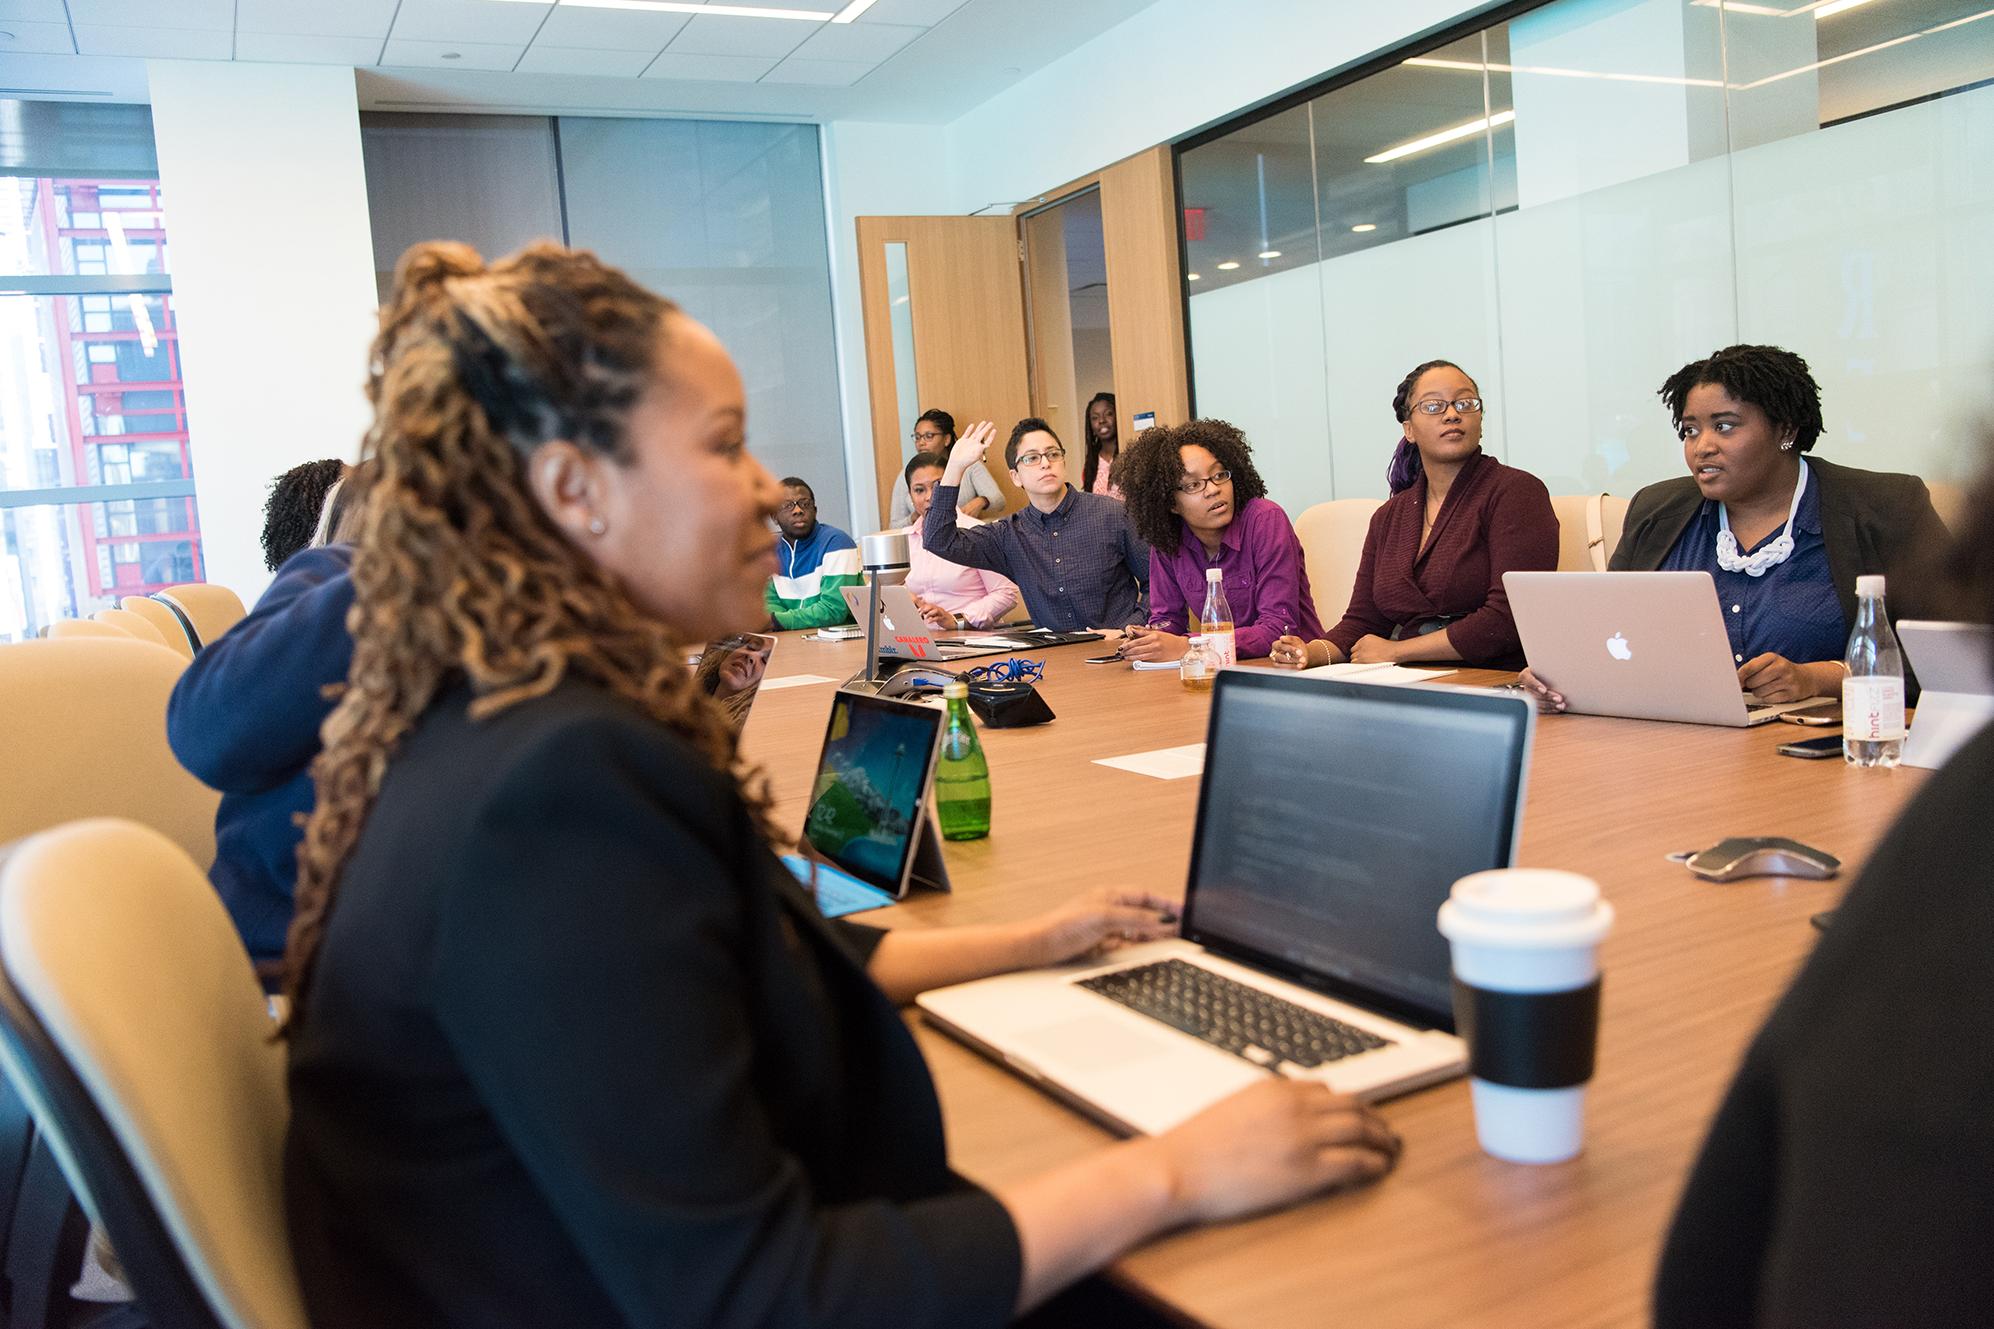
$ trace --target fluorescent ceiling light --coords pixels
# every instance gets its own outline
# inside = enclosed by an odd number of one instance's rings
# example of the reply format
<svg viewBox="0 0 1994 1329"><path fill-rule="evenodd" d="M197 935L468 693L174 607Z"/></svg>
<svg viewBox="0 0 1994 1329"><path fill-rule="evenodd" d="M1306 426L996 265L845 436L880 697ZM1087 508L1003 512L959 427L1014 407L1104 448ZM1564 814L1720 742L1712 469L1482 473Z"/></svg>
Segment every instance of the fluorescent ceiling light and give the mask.
<svg viewBox="0 0 1994 1329"><path fill-rule="evenodd" d="M1367 164L1383 164L1436 147L1460 140L1513 121L1516 117L1514 110L1506 110L1434 133L1389 149L1364 159Z"/></svg>
<svg viewBox="0 0 1994 1329"><path fill-rule="evenodd" d="M1197 281L1201 279L1201 274L1194 272L1187 274L1187 281Z"/></svg>
<svg viewBox="0 0 1994 1329"><path fill-rule="evenodd" d="M1241 265L1236 261L1225 261L1216 265L1218 270L1223 271L1230 271L1238 269Z"/></svg>
<svg viewBox="0 0 1994 1329"><path fill-rule="evenodd" d="M1482 64L1477 62L1459 61L1422 57L1416 57L1403 61L1405 65L1425 68L1448 69L1479 73L1486 69L1499 72L1685 86L1722 87L1721 79L1694 79L1668 75L1608 72L1537 66L1516 66L1499 63Z"/></svg>
<svg viewBox="0 0 1994 1329"><path fill-rule="evenodd" d="M1749 3L1742 3L1737 0L1692 0L1693 4L1699 7L1720 8L1728 11L1770 17L1787 17L1805 10L1805 6L1792 10L1771 6Z"/></svg>
<svg viewBox="0 0 1994 1329"><path fill-rule="evenodd" d="M1259 252L1256 257L1263 260L1271 260L1280 258L1282 255L1281 251L1271 249Z"/></svg>
<svg viewBox="0 0 1994 1329"><path fill-rule="evenodd" d="M1923 33L1911 33L1894 39L1767 77L1753 82L1737 86L1737 90L1753 90L1799 74L1813 71L1917 39Z"/></svg>
<svg viewBox="0 0 1994 1329"><path fill-rule="evenodd" d="M851 23L873 5L877 0L851 0L831 21L835 23L844 24Z"/></svg>
<svg viewBox="0 0 1994 1329"><path fill-rule="evenodd" d="M1353 233L1359 233L1359 234L1372 232L1377 229L1377 225L1372 223L1363 223L1354 225L1350 228Z"/></svg>
<svg viewBox="0 0 1994 1329"><path fill-rule="evenodd" d="M1812 11L1817 21L1826 19L1831 16L1860 6L1869 2L1869 0L1831 0L1831 2L1820 5Z"/></svg>
<svg viewBox="0 0 1994 1329"><path fill-rule="evenodd" d="M657 12L696 15L780 19L817 22L831 21L835 17L830 11L798 10L742 5L685 3L680 0L556 0L559 6L643 12ZM546 0L497 0L501 2L546 4ZM862 10L871 0L847 8L853 10Z"/></svg>

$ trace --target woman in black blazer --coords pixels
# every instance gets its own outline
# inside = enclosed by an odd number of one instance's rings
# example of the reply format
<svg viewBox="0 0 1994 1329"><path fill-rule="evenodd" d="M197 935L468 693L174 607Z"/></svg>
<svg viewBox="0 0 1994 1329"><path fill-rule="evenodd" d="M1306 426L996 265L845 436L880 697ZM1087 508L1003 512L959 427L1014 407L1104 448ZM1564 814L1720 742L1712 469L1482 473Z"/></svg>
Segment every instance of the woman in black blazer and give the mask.
<svg viewBox="0 0 1994 1329"><path fill-rule="evenodd" d="M1874 572L1887 575L1891 616L1917 617L1914 605L1935 603L1928 567L1947 539L1924 483L1915 476L1859 470L1808 456L1823 430L1819 388L1802 357L1776 347L1740 344L1678 369L1659 389L1682 444L1689 475L1643 487L1631 502L1611 570L1706 571L1718 589L1742 688L1768 703L1840 694L1846 643L1856 618L1856 577ZM1522 678L1555 710L1564 706L1552 683L1527 670Z"/></svg>
<svg viewBox="0 0 1994 1329"><path fill-rule="evenodd" d="M1163 1137L1128 1143L992 1195L950 1175L934 1088L894 1004L928 988L1165 932L1168 902L1116 891L1016 926L884 933L825 921L771 853L768 795L740 762L726 718L683 669L683 645L755 626L771 567L775 481L743 448L743 386L712 334L588 255L537 245L489 269L461 245L423 245L404 256L373 355L374 461L355 563L354 662L319 760L288 956L292 988L288 1210L300 1275L315 1326L998 1325L1168 1226L1258 1210L1389 1170L1399 1144L1378 1117L1325 1089L1269 1079Z"/></svg>

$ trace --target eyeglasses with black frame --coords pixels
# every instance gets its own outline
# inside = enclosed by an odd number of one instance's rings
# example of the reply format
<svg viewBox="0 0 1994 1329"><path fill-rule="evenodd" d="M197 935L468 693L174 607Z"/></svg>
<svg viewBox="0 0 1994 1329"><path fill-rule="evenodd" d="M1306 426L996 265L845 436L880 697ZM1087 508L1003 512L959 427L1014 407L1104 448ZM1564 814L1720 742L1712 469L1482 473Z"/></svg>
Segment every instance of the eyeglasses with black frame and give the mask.
<svg viewBox="0 0 1994 1329"><path fill-rule="evenodd" d="M1478 397L1464 397L1450 401L1436 400L1424 400L1413 404L1412 409L1424 415L1433 416L1442 414L1451 406L1454 410L1462 414L1475 414L1483 411L1483 400Z"/></svg>
<svg viewBox="0 0 1994 1329"><path fill-rule="evenodd" d="M1014 469L1035 469L1042 465L1051 465L1061 460L1067 455L1062 446L1041 451L1034 451L1020 454L1015 458Z"/></svg>
<svg viewBox="0 0 1994 1329"><path fill-rule="evenodd" d="M1222 468L1205 477L1201 478L1192 477L1180 483L1176 487L1179 492L1187 496L1198 496L1209 488L1215 491L1233 478L1229 469Z"/></svg>

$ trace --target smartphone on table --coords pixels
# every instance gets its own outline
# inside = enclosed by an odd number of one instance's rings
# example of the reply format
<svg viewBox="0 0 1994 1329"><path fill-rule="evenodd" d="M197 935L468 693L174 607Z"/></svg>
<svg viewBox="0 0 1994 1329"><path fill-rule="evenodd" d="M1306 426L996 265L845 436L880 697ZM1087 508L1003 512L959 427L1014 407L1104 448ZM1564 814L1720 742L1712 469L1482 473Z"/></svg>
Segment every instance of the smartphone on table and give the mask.
<svg viewBox="0 0 1994 1329"><path fill-rule="evenodd" d="M1842 756L1843 750L1843 737L1838 734L1823 737L1784 743L1777 748L1778 754L1805 759L1823 759Z"/></svg>

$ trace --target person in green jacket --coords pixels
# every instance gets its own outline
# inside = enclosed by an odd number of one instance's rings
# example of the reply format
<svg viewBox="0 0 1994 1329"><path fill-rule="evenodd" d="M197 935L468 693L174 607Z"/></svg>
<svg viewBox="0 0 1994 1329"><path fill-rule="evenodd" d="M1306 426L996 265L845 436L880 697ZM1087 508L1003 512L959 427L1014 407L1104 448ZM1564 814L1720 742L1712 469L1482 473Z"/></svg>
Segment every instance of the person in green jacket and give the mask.
<svg viewBox="0 0 1994 1329"><path fill-rule="evenodd" d="M853 621L841 589L862 583L858 549L849 534L818 521L814 492L807 482L794 476L782 479L783 498L774 518L780 534L779 571L766 588L765 601L773 627L780 629L816 628Z"/></svg>

